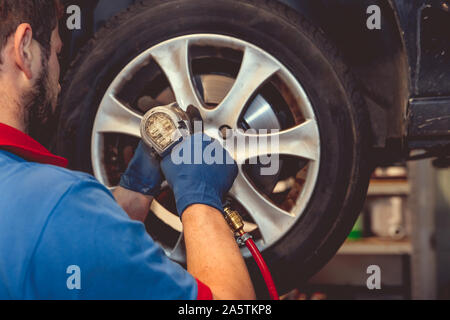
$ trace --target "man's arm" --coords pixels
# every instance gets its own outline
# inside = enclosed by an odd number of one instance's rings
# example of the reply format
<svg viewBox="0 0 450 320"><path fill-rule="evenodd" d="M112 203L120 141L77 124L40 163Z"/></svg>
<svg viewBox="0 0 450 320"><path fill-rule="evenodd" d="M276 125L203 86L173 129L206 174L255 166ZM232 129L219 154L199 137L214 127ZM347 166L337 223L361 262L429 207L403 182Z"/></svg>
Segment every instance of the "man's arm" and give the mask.
<svg viewBox="0 0 450 320"><path fill-rule="evenodd" d="M221 213L223 196L230 188L237 174L237 167L234 162L226 161L233 164L192 165L186 164L176 165L168 154L163 161L167 180L174 190L178 212L182 214L182 218L187 254L188 272L210 288L215 299L255 299L255 293L243 258L230 230ZM120 186L115 190L114 195L118 203L128 214L134 220L144 221L147 216L149 207L152 200L151 196L158 193L162 178L158 161L145 151L141 141L133 158L121 179ZM187 147L193 147L192 140L188 139L183 142ZM209 146L212 141L205 140L202 144L203 149ZM218 153L221 149L225 157L230 156L219 144Z"/></svg>
<svg viewBox="0 0 450 320"><path fill-rule="evenodd" d="M164 157L161 163L161 168L169 185L174 191L177 209L182 218L187 254L188 271L203 283L209 286L215 299L249 299L256 298L244 260L234 239L231 231L222 215L224 197L232 186L238 173L238 166L231 156L219 143L219 142L199 133L183 139L179 146L183 153L190 149L190 159L181 163L175 163L170 155ZM214 149L216 158L222 156L222 161L208 163L204 162L197 164L193 158L198 149L202 150L202 156L209 150ZM201 145L197 145L200 141Z"/></svg>
<svg viewBox="0 0 450 320"><path fill-rule="evenodd" d="M182 216L187 255L187 264L189 273L207 285L213 293L214 299L221 299L226 300L233 299L240 300L255 299L255 293L244 261L230 229L221 213L217 209L201 204L188 207ZM114 195L118 203L130 217L131 219L144 222L149 211L149 207L153 198L119 187L114 190Z"/></svg>
<svg viewBox="0 0 450 320"><path fill-rule="evenodd" d="M154 197L141 194L142 193L132 191L119 186L114 190L113 194L117 202L124 210L132 220L144 222L149 212L150 205Z"/></svg>
<svg viewBox="0 0 450 320"><path fill-rule="evenodd" d="M131 219L144 222L148 214L153 197L159 193L161 184L163 179L160 170L159 161L153 157L153 155L146 150L142 142L140 142L131 161L130 162L126 171L121 177L120 184L114 191L113 194L117 202L127 213Z"/></svg>
<svg viewBox="0 0 450 320"><path fill-rule="evenodd" d="M187 262L188 270L193 276L209 286L213 294L214 299L233 300L242 300L255 299L255 294L246 265L230 229L221 213L216 209L206 205L194 204L186 209L182 216L187 255Z"/></svg>

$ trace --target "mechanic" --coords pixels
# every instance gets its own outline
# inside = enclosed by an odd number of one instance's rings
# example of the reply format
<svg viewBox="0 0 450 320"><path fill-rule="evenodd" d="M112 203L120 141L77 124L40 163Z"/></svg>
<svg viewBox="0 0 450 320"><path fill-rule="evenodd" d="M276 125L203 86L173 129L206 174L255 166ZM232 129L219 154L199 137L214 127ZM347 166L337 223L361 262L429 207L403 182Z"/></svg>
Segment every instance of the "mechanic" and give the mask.
<svg viewBox="0 0 450 320"><path fill-rule="evenodd" d="M57 0L0 0L0 267L0 299L254 299L255 294L246 266L231 232L222 215L222 197L230 188L237 174L237 164L190 165L186 164L174 165L169 154L160 163L145 152L140 144L114 195L90 175L65 169L68 161L50 153L31 136L48 130L46 126L55 110L60 89L58 55L62 46L58 28L58 18L61 8ZM143 222L146 218L152 199L159 191L164 176L173 189L183 225L187 259L187 271L170 260L146 232ZM70 266L79 267L81 280L78 288L69 288L67 271ZM192 139L186 139L183 143L190 148ZM211 142L203 142L204 149Z"/></svg>

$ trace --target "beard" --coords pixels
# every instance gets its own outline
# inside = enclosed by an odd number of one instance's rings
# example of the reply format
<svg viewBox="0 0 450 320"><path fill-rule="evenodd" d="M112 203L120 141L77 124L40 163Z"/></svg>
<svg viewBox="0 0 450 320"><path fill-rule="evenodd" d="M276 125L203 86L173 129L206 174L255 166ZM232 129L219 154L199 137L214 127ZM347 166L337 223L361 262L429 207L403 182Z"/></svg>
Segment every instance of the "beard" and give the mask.
<svg viewBox="0 0 450 320"><path fill-rule="evenodd" d="M48 72L48 60L43 55L41 63L42 65L41 74L37 79L32 89L23 96L23 101L25 102L24 115L25 125L27 134L43 145L48 147L56 129L56 118L53 111L53 100L51 84L50 84Z"/></svg>

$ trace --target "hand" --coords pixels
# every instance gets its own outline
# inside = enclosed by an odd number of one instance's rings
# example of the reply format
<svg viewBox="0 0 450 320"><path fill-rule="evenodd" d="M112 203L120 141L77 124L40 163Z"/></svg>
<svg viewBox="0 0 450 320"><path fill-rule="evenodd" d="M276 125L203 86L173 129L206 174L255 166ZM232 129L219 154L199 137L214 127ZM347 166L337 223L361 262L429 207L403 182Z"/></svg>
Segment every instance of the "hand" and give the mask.
<svg viewBox="0 0 450 320"><path fill-rule="evenodd" d="M163 180L160 168L159 161L154 157L152 153L147 151L141 140L126 171L122 176L120 182L120 186L126 189L150 196L155 196L159 194L161 184Z"/></svg>
<svg viewBox="0 0 450 320"><path fill-rule="evenodd" d="M188 137L173 149L171 153L164 158L161 163L161 167L167 181L174 191L177 209L180 217L188 206L195 204L204 204L217 209L223 213L223 208L222 201L224 196L230 189L237 175L238 171L237 165L226 150L221 146L219 142L203 134L197 134ZM195 164L193 160L198 160L199 157L202 160L200 164ZM213 159L222 160L219 164ZM202 151L201 155L194 153Z"/></svg>

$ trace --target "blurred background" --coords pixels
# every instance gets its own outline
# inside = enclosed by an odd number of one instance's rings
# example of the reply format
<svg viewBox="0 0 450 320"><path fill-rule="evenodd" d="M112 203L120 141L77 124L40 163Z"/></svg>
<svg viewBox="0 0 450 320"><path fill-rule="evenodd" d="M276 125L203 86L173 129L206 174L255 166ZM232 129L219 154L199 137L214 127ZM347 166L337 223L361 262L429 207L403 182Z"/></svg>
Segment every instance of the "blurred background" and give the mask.
<svg viewBox="0 0 450 320"><path fill-rule="evenodd" d="M293 290L282 298L287 300L358 299L450 299L450 224L450 169L440 168L439 163L428 160L421 160L402 165L377 168L372 176L365 205L351 233L334 258L303 287ZM373 273L364 268L372 265L379 266L380 274L381 288L368 290L367 282Z"/></svg>

